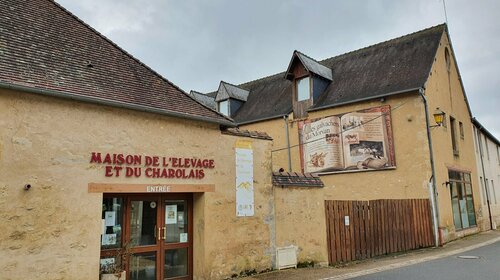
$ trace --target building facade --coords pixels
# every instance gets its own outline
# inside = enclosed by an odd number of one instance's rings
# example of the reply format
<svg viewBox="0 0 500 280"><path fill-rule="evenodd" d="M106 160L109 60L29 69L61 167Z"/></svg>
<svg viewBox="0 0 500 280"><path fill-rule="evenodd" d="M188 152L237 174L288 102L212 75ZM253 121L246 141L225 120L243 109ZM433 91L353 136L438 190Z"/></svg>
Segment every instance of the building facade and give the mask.
<svg viewBox="0 0 500 280"><path fill-rule="evenodd" d="M471 114L446 26L440 25L434 27L338 56L319 61L295 51L285 72L238 85L221 82L218 91L204 95L213 98L214 107L226 106L220 101L237 102L238 106L222 111L235 120L241 128L268 132L273 138L273 170L287 170L318 173L325 185L324 200L364 201L378 199L411 199L424 198L437 201L434 212L436 244L442 244L450 240L479 231L487 221L480 199L480 186L474 152ZM434 121L433 115L443 117L439 125ZM238 98L236 92L245 92L245 99Z"/></svg>
<svg viewBox="0 0 500 280"><path fill-rule="evenodd" d="M497 196L500 194L499 184L500 176L500 142L478 121L474 117L473 122L474 126L473 128L474 132L475 148L481 194L481 201L484 216L488 218L489 222L484 225L484 230L492 229L496 229L500 223L500 197Z"/></svg>
<svg viewBox="0 0 500 280"><path fill-rule="evenodd" d="M264 134L243 132L226 128L236 126L232 120L201 104L52 1L39 0L35 1L4 1L0 2L1 49L0 74L0 247L1 279L100 279L106 273L124 270L126 279L221 279L249 271L261 271L273 268L275 249L274 199L271 177L271 138Z"/></svg>

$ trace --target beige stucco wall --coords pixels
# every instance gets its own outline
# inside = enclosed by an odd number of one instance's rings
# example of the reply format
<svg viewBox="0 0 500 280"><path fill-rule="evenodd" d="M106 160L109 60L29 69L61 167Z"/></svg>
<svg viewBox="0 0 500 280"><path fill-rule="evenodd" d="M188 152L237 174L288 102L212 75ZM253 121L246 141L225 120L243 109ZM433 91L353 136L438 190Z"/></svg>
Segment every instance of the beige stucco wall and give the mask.
<svg viewBox="0 0 500 280"><path fill-rule="evenodd" d="M317 266L323 266L328 265L328 258L326 242L326 224L324 202L324 189L315 187L275 187L274 191L275 205L276 235L276 246L280 247L295 246L297 250L297 258L299 263L312 262Z"/></svg>
<svg viewBox="0 0 500 280"><path fill-rule="evenodd" d="M319 190L308 189L298 190L277 190L283 194L275 195L276 205L277 245L294 245L300 248L299 253L299 261L314 261L320 263L328 261L327 252L324 200L363 200L382 199L429 198L428 181L431 175L424 111L422 100L416 92L386 98L384 101L377 100L363 102L309 113L309 118L315 118L334 115L386 105L390 105L392 110L391 114L396 163L396 169L362 172L349 172L320 176L326 187ZM288 159L286 140L285 128L283 119L276 119L243 126L244 129L264 131L271 135L274 140L273 153L273 170L277 171L281 166L287 171ZM289 126L292 164L292 171L301 171L297 120L291 119ZM315 214L303 213L298 214L295 202L305 205L321 205L311 210ZM315 231L306 238L304 234L313 225L317 225ZM286 203L285 199L290 199L291 203ZM304 215L310 222L303 220ZM306 223L305 230L302 223Z"/></svg>
<svg viewBox="0 0 500 280"><path fill-rule="evenodd" d="M427 84L425 93L428 99L429 109L429 113L433 114L437 107L446 113L447 127L436 127L431 130L434 151L436 174L436 181L439 205L440 225L444 240L445 241L464 235L464 232L455 232L451 204L451 196L449 188L445 183L449 179L448 174L448 168L455 168L465 170L471 172L474 203L478 228L483 227L484 218L487 211L481 206L476 161L474 151L471 116L464 100L464 92L460 82L457 70L457 66L446 34L443 34ZM454 156L451 141L450 115L456 119L457 127L457 140L459 151L459 156ZM445 59L445 50L446 46L450 52L451 63L450 72L448 72ZM463 122L464 132L464 138L460 137L459 127L458 122Z"/></svg>
<svg viewBox="0 0 500 280"><path fill-rule="evenodd" d="M195 279L221 279L248 269L264 270L271 267L273 247L271 242L272 200L270 157L271 141L251 139L254 152L255 217L237 218L235 211L235 167L234 144L238 137L222 135L217 125L109 107L88 104L31 94L0 90L0 228L0 268L2 279L98 279L100 242L102 193L88 193L88 183L200 183L215 184L217 192L194 195L194 269ZM134 154L208 158L214 159L216 167L205 171L206 177L201 180L131 178L122 177L105 178L103 167L89 164L91 151ZM28 183L32 184L31 190L25 192L22 187Z"/></svg>
<svg viewBox="0 0 500 280"><path fill-rule="evenodd" d="M396 163L396 168L391 170L345 173L330 175L322 175L321 178L325 184L324 200L365 200L385 198L393 199L416 198L429 198L428 183L432 176L426 127L424 103L417 91L388 97L384 101L378 100L368 101L312 112L308 115L310 119L345 113L389 104L392 110L391 114ZM432 115L437 106L447 113L448 123L450 114L458 121L463 123L466 135L462 140L459 135L460 156L454 158L451 143L450 129L439 127L430 129L434 150L434 159L436 163L436 182L438 194L439 224L442 229L443 242L478 230L472 229L456 234L454 229L449 189L443 183L448 181L448 166L470 171L473 178L472 182L475 201L476 217L480 227L484 223L484 211L479 202L478 184L470 117L464 98L454 60L452 64L452 70L449 77L444 59L444 47L449 44L444 34L424 92L428 99L431 125L434 124ZM275 119L241 126L245 129L264 131L270 134L274 139L273 156L273 170L277 171L281 167L287 170L288 160L284 119ZM290 136L292 171L301 171L300 163L299 142L297 124L291 115L289 126Z"/></svg>

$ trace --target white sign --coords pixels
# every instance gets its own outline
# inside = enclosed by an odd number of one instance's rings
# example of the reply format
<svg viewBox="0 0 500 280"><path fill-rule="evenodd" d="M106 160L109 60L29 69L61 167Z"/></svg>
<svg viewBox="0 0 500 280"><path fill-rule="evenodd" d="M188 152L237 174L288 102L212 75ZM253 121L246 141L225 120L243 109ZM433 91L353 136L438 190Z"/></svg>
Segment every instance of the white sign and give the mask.
<svg viewBox="0 0 500 280"><path fill-rule="evenodd" d="M117 240L116 237L117 237L116 234L103 234L102 236L101 243L103 246L110 245L115 245Z"/></svg>
<svg viewBox="0 0 500 280"><path fill-rule="evenodd" d="M254 197L253 174L253 151L248 143L246 147L239 147L237 142L237 148L235 148L236 164L236 214L238 217L249 216L254 216Z"/></svg>
<svg viewBox="0 0 500 280"><path fill-rule="evenodd" d="M345 225L347 226L351 225L350 224L349 216L345 216L344 219Z"/></svg>
<svg viewBox="0 0 500 280"><path fill-rule="evenodd" d="M165 208L165 223L168 224L177 224L177 205L166 205Z"/></svg>
<svg viewBox="0 0 500 280"><path fill-rule="evenodd" d="M180 233L180 242L183 243L187 242L188 240L188 234L186 233Z"/></svg>
<svg viewBox="0 0 500 280"><path fill-rule="evenodd" d="M105 214L105 226L114 226L116 221L116 212L112 211L106 211Z"/></svg>

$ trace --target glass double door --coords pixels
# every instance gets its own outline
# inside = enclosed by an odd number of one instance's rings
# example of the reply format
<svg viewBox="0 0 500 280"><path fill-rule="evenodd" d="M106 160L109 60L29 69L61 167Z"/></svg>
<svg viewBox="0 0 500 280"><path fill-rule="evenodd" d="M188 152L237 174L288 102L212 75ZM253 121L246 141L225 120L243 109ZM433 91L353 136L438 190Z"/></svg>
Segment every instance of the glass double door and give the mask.
<svg viewBox="0 0 500 280"><path fill-rule="evenodd" d="M151 197L137 196L132 196L127 199L126 216L126 227L124 239L130 249L127 265L127 279L140 280L179 279L192 279L192 200L190 195L173 194Z"/></svg>

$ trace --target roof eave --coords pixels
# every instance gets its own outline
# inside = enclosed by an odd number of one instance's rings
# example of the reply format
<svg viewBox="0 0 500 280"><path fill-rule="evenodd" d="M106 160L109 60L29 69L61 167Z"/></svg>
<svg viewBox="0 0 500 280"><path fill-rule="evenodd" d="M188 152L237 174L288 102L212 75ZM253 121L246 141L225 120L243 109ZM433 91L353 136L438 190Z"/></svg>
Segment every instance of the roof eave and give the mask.
<svg viewBox="0 0 500 280"><path fill-rule="evenodd" d="M417 88L412 88L404 90L397 91L381 94L380 95L363 98L356 99L338 103L330 104L318 107L313 107L309 109L308 108L308 112L311 112L330 108L337 107L354 103L371 100L390 96L402 94L411 92L416 91L418 92L422 87L415 87Z"/></svg>
<svg viewBox="0 0 500 280"><path fill-rule="evenodd" d="M284 113L276 115L271 116L269 117L265 117L253 120L245 121L241 122L237 122L235 121L238 126L243 125L259 122L269 120L280 118L281 118L290 114L291 112L292 114L292 110L291 109L288 113Z"/></svg>
<svg viewBox="0 0 500 280"><path fill-rule="evenodd" d="M80 95L54 90L42 88L38 88L8 83L0 80L0 88L11 90L16 90L31 93L60 98L95 104L127 109L174 117L212 123L232 127L236 127L236 123L233 121L227 120L219 120L208 117L205 117L178 112L162 109L140 105L117 101L94 97Z"/></svg>
<svg viewBox="0 0 500 280"><path fill-rule="evenodd" d="M499 146L500 146L500 140L499 140L488 130L474 117L472 118L471 119L473 124L476 128L487 136L492 141Z"/></svg>

